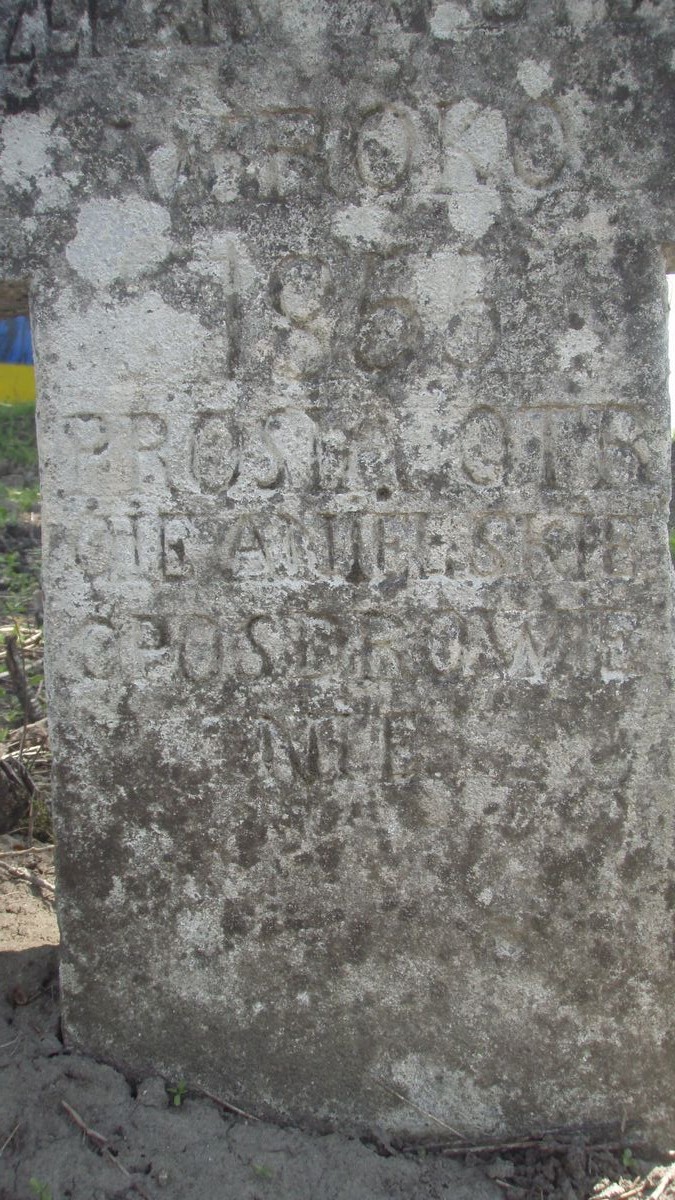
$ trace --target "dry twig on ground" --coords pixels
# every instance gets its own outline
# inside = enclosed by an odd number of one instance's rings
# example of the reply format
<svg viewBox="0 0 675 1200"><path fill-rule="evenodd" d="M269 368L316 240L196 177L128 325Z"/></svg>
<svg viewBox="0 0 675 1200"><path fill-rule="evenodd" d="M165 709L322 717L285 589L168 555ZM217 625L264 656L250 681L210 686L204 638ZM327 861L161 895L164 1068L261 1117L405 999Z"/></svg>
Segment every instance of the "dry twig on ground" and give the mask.
<svg viewBox="0 0 675 1200"><path fill-rule="evenodd" d="M36 871L12 865L0 860L0 869L12 878L28 883L39 888L44 899L53 902L55 894L55 886L47 880Z"/></svg>

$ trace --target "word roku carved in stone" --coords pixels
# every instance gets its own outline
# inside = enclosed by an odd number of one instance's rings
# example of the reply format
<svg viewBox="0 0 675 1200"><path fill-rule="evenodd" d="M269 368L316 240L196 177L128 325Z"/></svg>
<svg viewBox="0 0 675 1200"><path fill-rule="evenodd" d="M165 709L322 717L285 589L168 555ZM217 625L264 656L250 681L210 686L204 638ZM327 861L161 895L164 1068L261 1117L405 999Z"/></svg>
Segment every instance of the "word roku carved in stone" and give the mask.
<svg viewBox="0 0 675 1200"><path fill-rule="evenodd" d="M226 119L222 148L228 155L232 195L248 193L253 186L259 198L279 202L298 193L325 191L332 176L336 152L344 156L344 146L353 146L348 158L352 172L351 183L381 197L406 192L419 162L435 163L436 179L424 182L422 192L450 196L457 190L475 189L481 191L486 179L499 184L505 183L505 161L522 183L537 190L551 185L559 175L568 157L568 140L564 122L553 101L532 101L512 121L510 148L506 123L502 113L459 98L454 104L431 100L433 118L403 104L381 103L369 108L348 125L330 125L325 113L307 108L283 108L236 113Z"/></svg>

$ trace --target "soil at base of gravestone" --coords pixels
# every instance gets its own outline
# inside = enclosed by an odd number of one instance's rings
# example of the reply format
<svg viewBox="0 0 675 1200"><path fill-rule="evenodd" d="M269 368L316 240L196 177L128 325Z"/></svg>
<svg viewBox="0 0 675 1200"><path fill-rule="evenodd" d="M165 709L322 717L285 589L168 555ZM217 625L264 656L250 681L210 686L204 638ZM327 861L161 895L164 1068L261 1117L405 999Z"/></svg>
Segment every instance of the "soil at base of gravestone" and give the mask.
<svg viewBox="0 0 675 1200"><path fill-rule="evenodd" d="M31 812L32 831L44 840L30 844L26 794L17 826L0 835L0 1200L230 1200L588 1200L675 1200L675 1164L638 1158L639 1149L615 1133L609 1148L578 1133L525 1139L531 1143L461 1151L432 1133L413 1149L376 1131L367 1139L281 1128L234 1114L221 1104L157 1077L131 1083L121 1072L63 1045L58 996L58 930L54 909L53 847L43 842L50 835L46 723L41 714L41 660L37 510L0 523L0 605L5 637L18 636L19 691L27 689L33 713L12 690L11 671L0 665L0 724L6 727L0 758L14 773L15 783L4 793L21 806L21 765L42 797L39 829ZM18 601L18 619L12 612L12 602Z"/></svg>
<svg viewBox="0 0 675 1200"><path fill-rule="evenodd" d="M492 1152L470 1151L448 1157L450 1141L405 1153L398 1142L376 1132L368 1139L282 1128L231 1113L225 1106L155 1076L133 1084L120 1072L62 1044L60 1028L57 975L58 933L53 908L52 850L37 847L21 854L11 849L13 838L0 838L0 860L13 870L0 872L0 1174L0 1200L170 1200L482 1200L675 1200L675 1166L633 1157L620 1142L610 1149L573 1135L542 1138L537 1145L502 1146Z"/></svg>
<svg viewBox="0 0 675 1200"><path fill-rule="evenodd" d="M675 1166L629 1156L622 1142L610 1150L576 1136L543 1138L536 1146L504 1146L487 1154L478 1150L448 1158L448 1144L407 1153L381 1133L366 1140L279 1127L233 1114L223 1105L155 1076L132 1084L122 1073L64 1045L61 1039L57 975L58 933L53 910L51 851L42 847L20 854L4 848L13 841L5 836L0 852L16 873L0 872L0 932L4 949L0 956L0 1200L163 1200L455 1200L667 1200L675 1200Z"/></svg>

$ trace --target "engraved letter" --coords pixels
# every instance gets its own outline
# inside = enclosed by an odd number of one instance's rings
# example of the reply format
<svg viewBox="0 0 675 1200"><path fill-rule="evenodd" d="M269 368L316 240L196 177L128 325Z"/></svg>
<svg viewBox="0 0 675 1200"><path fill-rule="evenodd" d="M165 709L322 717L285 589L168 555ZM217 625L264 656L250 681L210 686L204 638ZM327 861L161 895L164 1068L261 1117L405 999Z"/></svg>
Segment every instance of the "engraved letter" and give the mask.
<svg viewBox="0 0 675 1200"><path fill-rule="evenodd" d="M360 175L364 182L379 192L392 191L399 187L408 175L412 159L414 129L409 116L401 109L386 105L374 110L364 118L358 135L357 162Z"/></svg>

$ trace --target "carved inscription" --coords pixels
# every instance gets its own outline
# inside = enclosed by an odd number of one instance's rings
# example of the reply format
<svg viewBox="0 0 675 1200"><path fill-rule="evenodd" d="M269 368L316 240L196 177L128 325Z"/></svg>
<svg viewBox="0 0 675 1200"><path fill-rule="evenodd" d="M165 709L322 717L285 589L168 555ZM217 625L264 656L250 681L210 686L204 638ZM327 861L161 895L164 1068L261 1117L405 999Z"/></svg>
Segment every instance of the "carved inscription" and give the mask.
<svg viewBox="0 0 675 1200"><path fill-rule="evenodd" d="M419 345L421 334L421 328L419 318L413 307L405 298L384 298L367 306L362 313L357 332L355 350L357 361L368 370L385 370L413 357Z"/></svg>
<svg viewBox="0 0 675 1200"><path fill-rule="evenodd" d="M410 118L403 108L385 105L365 115L358 132L357 151L357 160L360 176L364 182L378 192L392 191L401 186L408 175L412 159L414 139L414 129Z"/></svg>
<svg viewBox="0 0 675 1200"><path fill-rule="evenodd" d="M512 20L521 16L526 10L526 0L482 0L481 8L484 16L490 20L501 21Z"/></svg>
<svg viewBox="0 0 675 1200"><path fill-rule="evenodd" d="M237 614L231 619L190 612L160 616L139 611L122 620L114 616L90 619L76 628L71 651L91 687L113 684L148 695L147 687L163 689L173 680L176 704L207 693L215 704L230 703L232 713L243 712L240 701L259 683L266 691L255 691L257 706L283 696L288 680L300 682L302 703L287 711L276 704L260 709L255 740L262 764L274 775L276 767L301 779L349 774L355 762L362 769L374 747L363 747L364 757L350 751L376 721L381 779L401 771L391 766L393 749L399 754L405 736L423 764L420 741L425 729L415 733L418 715L436 694L441 705L451 696L470 695L477 683L538 686L543 684L564 696L580 684L625 686L643 673L649 644L635 611L618 609L599 609L519 612L478 608L463 611L447 606L432 610L390 612L383 608L358 609L343 616L325 611ZM404 687L408 702L405 719L381 723L392 687ZM298 724L293 715L307 704L310 712Z"/></svg>
<svg viewBox="0 0 675 1200"><path fill-rule="evenodd" d="M518 181L538 190L553 184L567 161L567 132L559 111L550 101L534 101L508 120L498 110L482 108L470 99L449 105L440 98L436 101L439 117L438 132L431 131L422 113L401 103L380 103L359 113L350 122L332 127L326 114L318 109L299 107L264 108L231 114L225 121L219 154L228 176L227 198L251 196L267 202L282 203L300 197L320 196L335 173L347 164L351 183L365 201L407 196L413 206L439 193L461 197L471 191L480 193L481 203L494 215L500 208L499 190ZM422 181L418 196L410 188L418 161L434 162L437 176ZM510 5L486 3L486 17L497 24L517 14L500 10ZM339 145L350 145L348 164L334 160ZM458 206L454 214L458 231L470 232L476 226L463 223Z"/></svg>
<svg viewBox="0 0 675 1200"><path fill-rule="evenodd" d="M320 259L307 256L290 255L280 260L272 275L271 284L271 293L275 307L292 322L301 326L306 325L321 314L331 285L330 271L325 263Z"/></svg>
<svg viewBox="0 0 675 1200"><path fill-rule="evenodd" d="M299 780L305 783L334 781L338 776L347 776L349 768L349 750L346 738L345 721L337 714L332 717L326 717L307 722L304 728L299 731L289 728L277 717L263 716L257 724L257 765L260 774L278 783L292 783Z"/></svg>
<svg viewBox="0 0 675 1200"><path fill-rule="evenodd" d="M289 108L260 113L259 121L263 134L263 145L266 152L262 158L259 179L262 196L267 199L280 200L290 195L307 184L318 187L322 181L323 154L321 147L321 128L319 114L309 109Z"/></svg>
<svg viewBox="0 0 675 1200"><path fill-rule="evenodd" d="M145 497L154 493L160 502L178 496L229 497L240 503L244 496L296 493L308 498L351 493L382 502L417 498L425 508L430 469L408 450L392 416L384 412L341 427L329 410L279 406L250 423L228 411L203 411L172 426L167 416L151 412L120 414L78 413L62 421L63 447L74 461L69 495L95 496L113 487L117 495ZM518 409L508 415L489 405L478 404L448 430L436 455L435 477L446 486L469 488L469 494L479 496L481 489L526 488L574 495L592 487L597 497L630 487L647 496L656 483L648 433L639 411L581 406ZM398 326L400 338L381 330L369 347L373 369L387 371L387 346L391 360L406 352L405 329Z"/></svg>
<svg viewBox="0 0 675 1200"><path fill-rule="evenodd" d="M447 330L446 353L450 360L469 367L478 365L492 354L497 344L499 336L498 316L494 304L481 300L476 300L450 319Z"/></svg>
<svg viewBox="0 0 675 1200"><path fill-rule="evenodd" d="M439 712L469 709L478 683L503 697L541 688L566 698L582 679L592 688L631 686L645 652L635 636L636 570L648 581L659 568L648 554L637 563L636 518L623 510L628 493L648 532L657 500L647 417L637 404L582 403L573 388L573 369L558 372L569 391L519 394L508 384L512 345L522 334L494 265L475 248L511 197L535 206L566 170L570 155L563 105L540 97L506 113L471 99L430 97L420 110L392 99L344 109L335 123L320 109L297 105L228 109L213 132L214 195L224 211L221 237L194 250L188 270L210 275L220 328L222 377L206 384L196 369L178 395L132 390L61 417L58 436L72 466L65 504L87 517L73 554L80 585L115 601L79 628L73 646L89 690L126 688L132 705L166 692L179 704L223 712L243 738L261 790L334 785L363 774L385 790L411 786L443 759L447 731L429 717L427 700L433 695ZM484 27L505 25L522 14L525 0L482 0L475 8ZM191 13L186 30L208 24L208 7ZM11 45L18 56L28 37L25 20ZM254 236L265 221L276 223L273 240ZM429 214L439 212L450 237L444 241ZM203 152L192 146L184 161L196 164Z"/></svg>
<svg viewBox="0 0 675 1200"><path fill-rule="evenodd" d="M314 110L302 107L279 107L234 115L226 121L223 149L231 156L229 165L238 177L237 184L246 191L251 186L251 174L246 172L246 163L252 165L255 192L260 199L273 202L281 202L301 191L317 193L323 182L326 163L323 139L321 114Z"/></svg>
<svg viewBox="0 0 675 1200"><path fill-rule="evenodd" d="M516 173L525 184L537 188L547 187L559 174L566 159L566 138L561 118L552 104L540 102L530 105L522 115L514 133L513 161Z"/></svg>
<svg viewBox="0 0 675 1200"><path fill-rule="evenodd" d="M134 0L122 6L105 2L89 6L85 0L39 0L39 3L19 3L8 32L5 52L8 64L23 64L47 53L73 59L84 46L92 47L98 55L158 42L164 46L168 39L176 43L204 46L244 42L260 33L268 21L256 0L237 0L236 4L220 6L206 0L165 0L142 4ZM485 20L498 25L522 16L525 10L525 0L481 0L480 12ZM400 110L394 106L384 106L369 116L381 143L393 155L394 165L404 152L398 145L401 135L388 129L378 130L374 117L391 113L395 119Z"/></svg>
<svg viewBox="0 0 675 1200"><path fill-rule="evenodd" d="M668 2L663 0L77 0L3 0L0 174L7 279L31 274L43 505L46 661L60 837L65 998L71 1039L100 1059L195 1082L286 1128L328 1116L336 1129L420 1127L420 1111L444 1115L477 1142L590 1121L610 1128L620 1099L642 1129L667 1125L670 886L672 804L667 775L673 605L666 528L668 471L663 246L671 219L659 172L667 144ZM419 1112L371 1083L382 1077Z"/></svg>
<svg viewBox="0 0 675 1200"><path fill-rule="evenodd" d="M159 517L137 510L114 517L90 518L75 547L74 562L92 579L146 578L176 585L197 580L242 582L259 579L281 583L294 579L337 581L356 587L387 582L399 591L413 587L415 581L433 579L496 581L528 580L537 584L600 585L614 595L628 594L638 572L645 583L659 574L658 554L647 555L643 543L651 544L658 519L616 515L482 511L437 512L430 509L405 512L347 512L319 510L306 513L301 522L285 510L265 509L242 514L212 511L202 516L176 514Z"/></svg>
<svg viewBox="0 0 675 1200"><path fill-rule="evenodd" d="M202 415L196 424L192 441L192 471L199 488L206 492L218 493L227 490L236 479L239 473L240 449L238 444L240 435L226 415L216 413Z"/></svg>

